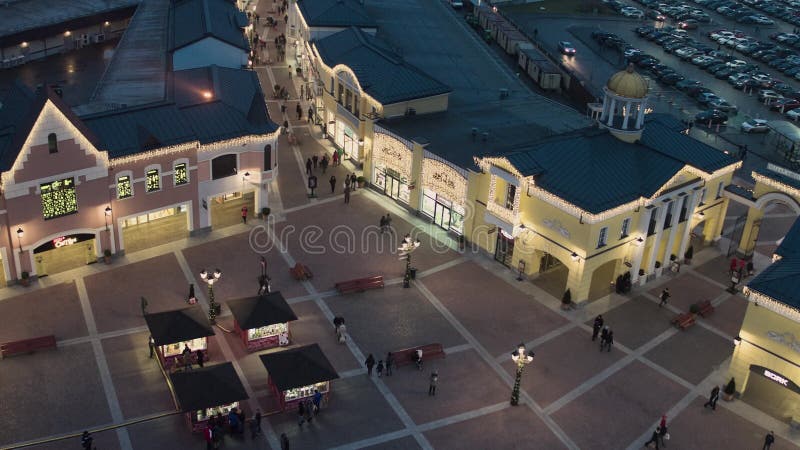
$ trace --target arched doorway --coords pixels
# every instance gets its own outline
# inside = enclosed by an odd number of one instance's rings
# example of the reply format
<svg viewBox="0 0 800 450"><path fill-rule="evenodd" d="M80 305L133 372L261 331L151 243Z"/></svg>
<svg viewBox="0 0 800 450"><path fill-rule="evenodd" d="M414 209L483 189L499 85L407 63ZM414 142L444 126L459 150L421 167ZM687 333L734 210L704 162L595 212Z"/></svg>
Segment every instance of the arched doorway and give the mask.
<svg viewBox="0 0 800 450"><path fill-rule="evenodd" d="M36 243L32 250L35 275L42 277L83 266L97 261L96 233L92 230L81 229L63 234L51 236Z"/></svg>
<svg viewBox="0 0 800 450"><path fill-rule="evenodd" d="M588 298L591 301L608 295L614 291L614 285L617 275L624 271L618 268L629 269L621 263L621 259L614 259L604 263L595 269L592 273Z"/></svg>
<svg viewBox="0 0 800 450"><path fill-rule="evenodd" d="M752 256L756 251L768 257L772 255L779 242L797 219L798 214L800 214L800 204L792 197L781 192L771 192L758 198L748 212L744 225L741 229L741 236L735 236L734 242L738 242L738 252L748 257Z"/></svg>
<svg viewBox="0 0 800 450"><path fill-rule="evenodd" d="M545 251L537 250L534 253L534 262L537 266L538 275L534 279L533 283L556 298L561 299L567 287L567 283L569 274L569 267L553 255Z"/></svg>

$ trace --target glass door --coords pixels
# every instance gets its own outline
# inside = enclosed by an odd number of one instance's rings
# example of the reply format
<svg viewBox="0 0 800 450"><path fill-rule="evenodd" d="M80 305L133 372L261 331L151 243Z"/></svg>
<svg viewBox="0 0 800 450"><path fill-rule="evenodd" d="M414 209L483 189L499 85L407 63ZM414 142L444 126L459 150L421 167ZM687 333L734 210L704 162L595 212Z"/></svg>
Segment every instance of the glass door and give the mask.
<svg viewBox="0 0 800 450"><path fill-rule="evenodd" d="M434 218L434 222L439 226L447 230L450 225L450 209L442 204L437 202L436 207Z"/></svg>
<svg viewBox="0 0 800 450"><path fill-rule="evenodd" d="M503 231L498 229L498 234L495 255L495 259L507 267L511 267L514 243L513 238L507 238Z"/></svg>

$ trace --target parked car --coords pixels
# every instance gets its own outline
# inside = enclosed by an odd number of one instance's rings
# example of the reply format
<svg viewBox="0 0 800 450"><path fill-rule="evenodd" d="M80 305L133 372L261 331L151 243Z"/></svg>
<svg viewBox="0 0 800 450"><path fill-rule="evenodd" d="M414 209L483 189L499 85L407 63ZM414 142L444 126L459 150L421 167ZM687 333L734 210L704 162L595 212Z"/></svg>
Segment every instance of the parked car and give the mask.
<svg viewBox="0 0 800 450"><path fill-rule="evenodd" d="M685 30L696 29L698 28L698 21L694 19L688 19L678 23L678 27Z"/></svg>
<svg viewBox="0 0 800 450"><path fill-rule="evenodd" d="M717 110L709 110L703 111L695 115L695 119L698 123L715 125L718 124L723 124L727 122L728 116L724 112Z"/></svg>
<svg viewBox="0 0 800 450"><path fill-rule="evenodd" d="M679 82L685 79L685 77L675 72L667 73L660 77L660 81L664 84L669 85L674 85Z"/></svg>
<svg viewBox="0 0 800 450"><path fill-rule="evenodd" d="M682 91L688 91L690 87L698 86L702 86L702 83L700 81L688 79L683 79L685 80L680 81L675 84L676 88Z"/></svg>
<svg viewBox="0 0 800 450"><path fill-rule="evenodd" d="M763 119L751 119L742 123L740 127L741 131L745 133L764 133L769 132L768 121Z"/></svg>
<svg viewBox="0 0 800 450"><path fill-rule="evenodd" d="M570 42L566 41L560 41L558 44L558 48L561 53L568 56L574 56L577 52L575 48Z"/></svg>
<svg viewBox="0 0 800 450"><path fill-rule="evenodd" d="M800 120L800 108L796 108L798 109L793 109L788 111L784 113L785 116L790 119L796 121Z"/></svg>
<svg viewBox="0 0 800 450"><path fill-rule="evenodd" d="M697 51L693 48L689 47L683 47L675 51L675 55L684 60L691 58Z"/></svg>
<svg viewBox="0 0 800 450"><path fill-rule="evenodd" d="M711 101L715 99L720 98L717 95L712 92L706 92L699 94L696 98L696 100L702 105L708 104Z"/></svg>
<svg viewBox="0 0 800 450"><path fill-rule="evenodd" d="M800 107L800 101L792 98L780 98L770 103L770 110L780 111L784 112L790 110Z"/></svg>
<svg viewBox="0 0 800 450"><path fill-rule="evenodd" d="M716 98L708 102L708 106L714 109L728 113L735 114L738 112L738 107L721 98Z"/></svg>
<svg viewBox="0 0 800 450"><path fill-rule="evenodd" d="M654 20L658 22L662 22L666 20L667 16L657 10L651 10L646 13L646 17L647 17Z"/></svg>

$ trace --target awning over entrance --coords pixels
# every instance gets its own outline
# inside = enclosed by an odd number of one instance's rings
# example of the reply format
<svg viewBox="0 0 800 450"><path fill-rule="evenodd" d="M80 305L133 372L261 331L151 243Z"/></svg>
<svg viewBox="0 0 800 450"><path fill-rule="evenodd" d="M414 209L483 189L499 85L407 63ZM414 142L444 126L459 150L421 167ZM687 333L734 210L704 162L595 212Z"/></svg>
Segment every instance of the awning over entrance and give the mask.
<svg viewBox="0 0 800 450"><path fill-rule="evenodd" d="M194 306L188 308L177 310L148 314L144 316L151 335L152 335L156 345L167 345L191 340L203 337L213 336L214 332L205 312L198 306Z"/></svg>
<svg viewBox="0 0 800 450"><path fill-rule="evenodd" d="M183 412L191 412L228 404L239 401L245 400L249 398L231 362L227 362L219 365L209 366L191 371L177 372L170 375L176 397Z"/></svg>
<svg viewBox="0 0 800 450"><path fill-rule="evenodd" d="M240 328L244 330L253 329L275 324L284 323L297 320L297 317L280 292L274 292L261 296L249 297L236 299L227 301L228 306Z"/></svg>
<svg viewBox="0 0 800 450"><path fill-rule="evenodd" d="M317 383L334 380L339 378L338 374L317 344L316 344L259 356L273 383L279 390L284 391Z"/></svg>

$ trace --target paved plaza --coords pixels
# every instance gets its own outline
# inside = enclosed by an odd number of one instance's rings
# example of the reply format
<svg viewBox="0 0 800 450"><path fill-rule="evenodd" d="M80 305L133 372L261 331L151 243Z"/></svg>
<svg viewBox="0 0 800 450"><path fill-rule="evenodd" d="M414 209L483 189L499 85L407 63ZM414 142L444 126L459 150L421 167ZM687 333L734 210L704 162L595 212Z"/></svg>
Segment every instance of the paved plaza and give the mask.
<svg viewBox="0 0 800 450"><path fill-rule="evenodd" d="M239 223L236 208L208 234L176 239L125 254L110 265L96 264L39 279L28 288L13 286L0 290L0 342L52 334L58 339L58 349L0 360L0 449L52 438L29 449L79 449L78 433L92 429L98 450L205 448L200 435L192 435L184 416L178 413L157 361L150 358L140 298L146 298L148 313L184 308L191 283L203 308L208 308L206 290L198 276L202 269L223 271L214 296L224 307L208 349L209 365L231 360L250 398L242 405L249 418L258 407L266 413L263 437L225 437L225 449L279 449L279 435L286 433L294 449L522 449L640 449L664 413L668 416L671 449L758 449L769 429L777 434L774 450L798 447L800 437L783 424L741 401L719 402L716 412L701 407L712 386L724 384L726 369L747 303L743 296L727 293L725 244L696 251L693 263L623 295L611 294L575 310L563 311L546 278L516 281L516 274L484 254L458 250L456 242L444 232L370 189L358 189L344 205L340 182L332 194L326 179L357 171L348 163L321 173L318 198L308 198L303 175L305 158L331 150L317 126L291 119L291 128L301 138L298 146L281 137L278 178L271 185L271 219ZM317 342L338 373L329 402L313 422L298 428L296 413L279 413L258 353L247 353L234 329L226 300L257 294L260 256L266 258L273 290L281 291L299 319L290 325L293 347ZM433 343L442 344L446 357L425 361L422 372L411 366L398 367L391 377L368 376L363 363L369 353L382 360L387 352ZM408 232L423 242L412 258L418 273L409 290L401 287L405 263L398 260L397 243ZM510 355L521 341L536 355L523 374L520 406L509 405L515 370ZM701 300L710 300L717 312L683 332L671 327L669 319ZM763 261L788 225L784 210L775 212L774 222L765 218L758 250ZM335 282L383 274L385 289L339 296ZM591 340L591 323L599 313L616 334L611 352L600 352L598 343ZM288 61L257 69L265 86L296 83L287 70ZM336 342L331 321L334 316L345 316L350 339L344 345ZM287 271L298 261L310 267L315 276L305 283L294 280ZM393 216L392 232L380 234L378 219L388 212ZM437 396L428 396L428 375L439 371ZM672 293L669 304L659 308L657 295L667 286ZM267 101L274 121L283 122L278 101ZM283 26L265 32L268 42ZM289 102L287 112L294 119L294 102Z"/></svg>

